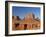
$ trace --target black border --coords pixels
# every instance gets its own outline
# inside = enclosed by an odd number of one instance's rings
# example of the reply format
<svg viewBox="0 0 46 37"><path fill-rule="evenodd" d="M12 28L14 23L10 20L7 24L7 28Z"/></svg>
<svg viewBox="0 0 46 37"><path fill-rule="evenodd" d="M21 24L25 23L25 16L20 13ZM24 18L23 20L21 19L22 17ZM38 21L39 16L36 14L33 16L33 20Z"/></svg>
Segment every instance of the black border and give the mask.
<svg viewBox="0 0 46 37"><path fill-rule="evenodd" d="M5 36L14 36L25 35L32 35L41 34L45 34L45 3L37 2L26 2L22 1L24 2L20 1L5 1ZM43 16L44 14L43 22L44 26L43 24L43 32L41 33L32 33L20 34L15 34L9 35L8 32L8 2L15 3L15 2L19 3L23 3L32 4L40 4L41 5L42 3L43 7Z"/></svg>

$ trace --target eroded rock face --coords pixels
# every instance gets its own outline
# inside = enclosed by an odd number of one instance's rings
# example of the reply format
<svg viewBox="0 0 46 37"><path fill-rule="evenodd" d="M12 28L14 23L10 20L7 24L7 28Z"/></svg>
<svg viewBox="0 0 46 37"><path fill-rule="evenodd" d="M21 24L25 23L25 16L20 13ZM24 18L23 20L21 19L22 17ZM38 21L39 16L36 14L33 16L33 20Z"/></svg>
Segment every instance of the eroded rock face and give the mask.
<svg viewBox="0 0 46 37"><path fill-rule="evenodd" d="M35 17L35 15L31 13L26 15L25 16L24 18L25 20L30 19L34 19Z"/></svg>
<svg viewBox="0 0 46 37"><path fill-rule="evenodd" d="M38 20L36 19L34 14L30 13L32 14L29 14L25 15L24 19L22 20L18 17L20 16L12 16L12 29L15 30L24 30L28 29L26 30L36 29L40 29L40 20Z"/></svg>
<svg viewBox="0 0 46 37"><path fill-rule="evenodd" d="M12 16L12 29L15 30L16 30L16 21L20 20L19 16Z"/></svg>

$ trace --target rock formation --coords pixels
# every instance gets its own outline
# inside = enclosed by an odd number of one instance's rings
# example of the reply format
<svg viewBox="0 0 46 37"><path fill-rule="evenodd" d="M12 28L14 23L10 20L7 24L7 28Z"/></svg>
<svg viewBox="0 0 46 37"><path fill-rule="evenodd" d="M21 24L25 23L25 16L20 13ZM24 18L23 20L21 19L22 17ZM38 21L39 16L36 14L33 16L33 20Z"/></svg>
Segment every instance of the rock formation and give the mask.
<svg viewBox="0 0 46 37"><path fill-rule="evenodd" d="M30 14L26 14L24 18L25 20L28 19L34 19L35 17L36 16L32 13L28 13Z"/></svg>
<svg viewBox="0 0 46 37"><path fill-rule="evenodd" d="M22 21L19 17L20 16L12 16L12 23L13 27L12 25L13 30L25 30L28 29L26 30L36 29L40 29L40 20L37 19L39 18L36 19L34 14L33 13L29 13L28 15L27 13Z"/></svg>

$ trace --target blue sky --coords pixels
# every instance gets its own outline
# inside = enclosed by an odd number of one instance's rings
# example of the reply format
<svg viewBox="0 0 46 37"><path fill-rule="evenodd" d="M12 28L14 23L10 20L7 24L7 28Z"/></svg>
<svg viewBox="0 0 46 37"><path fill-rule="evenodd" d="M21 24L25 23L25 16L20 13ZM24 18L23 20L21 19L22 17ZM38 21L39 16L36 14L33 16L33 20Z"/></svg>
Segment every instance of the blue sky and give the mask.
<svg viewBox="0 0 46 37"><path fill-rule="evenodd" d="M40 17L40 7L25 7L13 6L12 9L12 15L15 16L19 16L22 20L26 14L29 13L34 13L36 17L37 16L39 19Z"/></svg>

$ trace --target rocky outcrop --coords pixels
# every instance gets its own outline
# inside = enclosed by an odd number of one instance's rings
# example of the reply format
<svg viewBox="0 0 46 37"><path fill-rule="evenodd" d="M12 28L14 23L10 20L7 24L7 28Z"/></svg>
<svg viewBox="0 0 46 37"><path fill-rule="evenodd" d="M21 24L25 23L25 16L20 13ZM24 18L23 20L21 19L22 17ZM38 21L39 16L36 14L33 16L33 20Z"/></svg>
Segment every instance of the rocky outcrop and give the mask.
<svg viewBox="0 0 46 37"><path fill-rule="evenodd" d="M34 19L35 17L36 16L32 13L28 13L30 14L26 14L24 18L24 20L30 19Z"/></svg>
<svg viewBox="0 0 46 37"><path fill-rule="evenodd" d="M13 30L24 30L28 29L26 30L36 29L40 29L40 22L39 18L35 18L35 15L33 13L29 13L28 15L27 13L22 21L19 17L20 16L12 16L12 23L13 27L12 25Z"/></svg>

